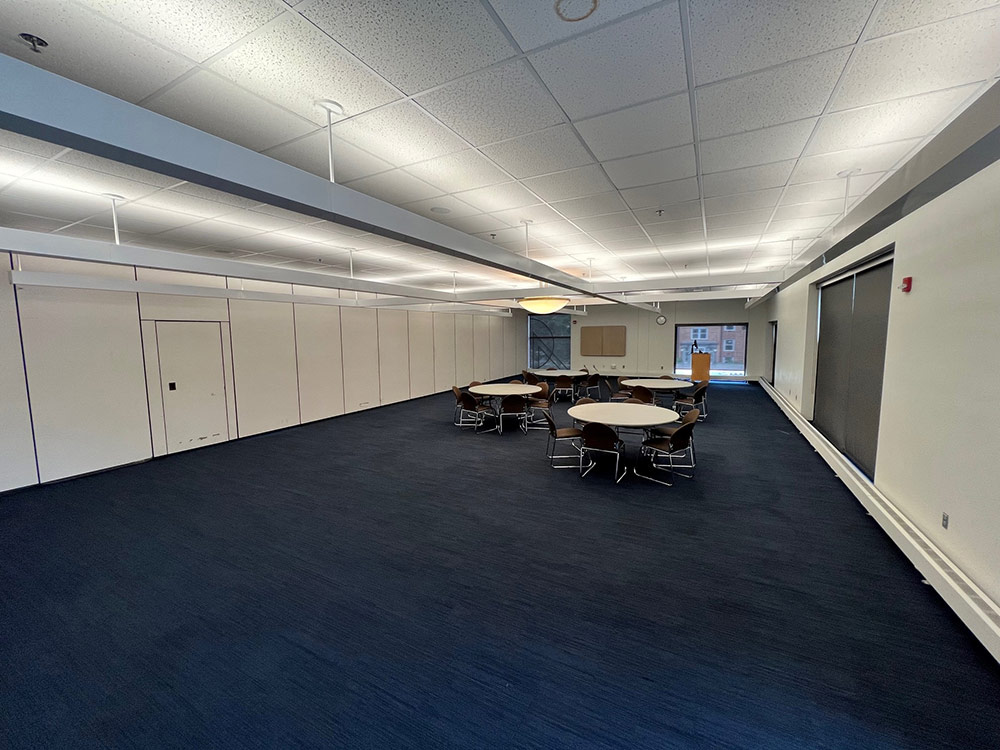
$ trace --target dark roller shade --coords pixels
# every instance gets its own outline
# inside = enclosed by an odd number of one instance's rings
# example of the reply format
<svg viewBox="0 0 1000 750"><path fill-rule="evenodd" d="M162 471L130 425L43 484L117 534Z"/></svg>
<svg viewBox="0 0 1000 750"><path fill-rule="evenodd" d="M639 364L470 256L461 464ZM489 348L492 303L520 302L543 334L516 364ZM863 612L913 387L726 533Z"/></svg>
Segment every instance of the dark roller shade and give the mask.
<svg viewBox="0 0 1000 750"><path fill-rule="evenodd" d="M851 364L850 366L854 276L822 288L820 294L820 316L814 414L814 424L839 450L844 451Z"/></svg>
<svg viewBox="0 0 1000 750"><path fill-rule="evenodd" d="M845 453L872 478L874 474L884 368L886 340L892 279L892 263L887 263L858 274L855 278L854 302L851 335L849 400L847 404L847 421Z"/></svg>

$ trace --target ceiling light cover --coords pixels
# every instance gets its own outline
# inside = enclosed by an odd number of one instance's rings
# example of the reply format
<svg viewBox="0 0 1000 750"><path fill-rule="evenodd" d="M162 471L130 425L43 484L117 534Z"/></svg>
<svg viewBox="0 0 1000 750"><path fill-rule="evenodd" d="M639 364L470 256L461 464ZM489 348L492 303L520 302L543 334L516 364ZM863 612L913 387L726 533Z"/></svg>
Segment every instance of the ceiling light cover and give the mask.
<svg viewBox="0 0 1000 750"><path fill-rule="evenodd" d="M530 313L542 315L554 313L561 309L571 301L566 297L545 296L528 297L518 300L518 304Z"/></svg>

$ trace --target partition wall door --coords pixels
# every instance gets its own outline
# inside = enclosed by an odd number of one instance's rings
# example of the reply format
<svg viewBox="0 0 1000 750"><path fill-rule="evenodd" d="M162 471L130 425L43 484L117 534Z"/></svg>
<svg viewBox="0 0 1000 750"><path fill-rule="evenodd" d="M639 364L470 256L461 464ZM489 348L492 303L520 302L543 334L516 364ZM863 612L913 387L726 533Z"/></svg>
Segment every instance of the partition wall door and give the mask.
<svg viewBox="0 0 1000 750"><path fill-rule="evenodd" d="M892 274L892 258L841 277L820 288L819 335L813 424L841 451L870 477L874 475L878 435Z"/></svg>

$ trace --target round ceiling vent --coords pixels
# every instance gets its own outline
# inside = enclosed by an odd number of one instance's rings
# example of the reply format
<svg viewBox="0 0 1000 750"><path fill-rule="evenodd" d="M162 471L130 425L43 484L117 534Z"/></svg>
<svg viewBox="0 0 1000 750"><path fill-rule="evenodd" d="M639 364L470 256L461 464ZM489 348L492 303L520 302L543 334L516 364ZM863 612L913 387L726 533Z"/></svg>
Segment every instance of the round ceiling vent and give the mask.
<svg viewBox="0 0 1000 750"><path fill-rule="evenodd" d="M40 54L42 48L49 46L47 41L36 35L28 33L20 33L19 38L31 46L33 51Z"/></svg>

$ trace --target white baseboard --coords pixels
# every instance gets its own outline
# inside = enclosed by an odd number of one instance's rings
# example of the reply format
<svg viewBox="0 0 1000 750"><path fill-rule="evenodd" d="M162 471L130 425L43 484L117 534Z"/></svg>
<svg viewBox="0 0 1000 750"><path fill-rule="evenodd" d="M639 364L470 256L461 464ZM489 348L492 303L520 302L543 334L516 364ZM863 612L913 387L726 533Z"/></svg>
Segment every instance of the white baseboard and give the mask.
<svg viewBox="0 0 1000 750"><path fill-rule="evenodd" d="M1000 663L1000 607L961 571L959 567L923 534L890 500L779 393L763 379L758 383L773 399L789 419L822 457L922 575L994 657Z"/></svg>

